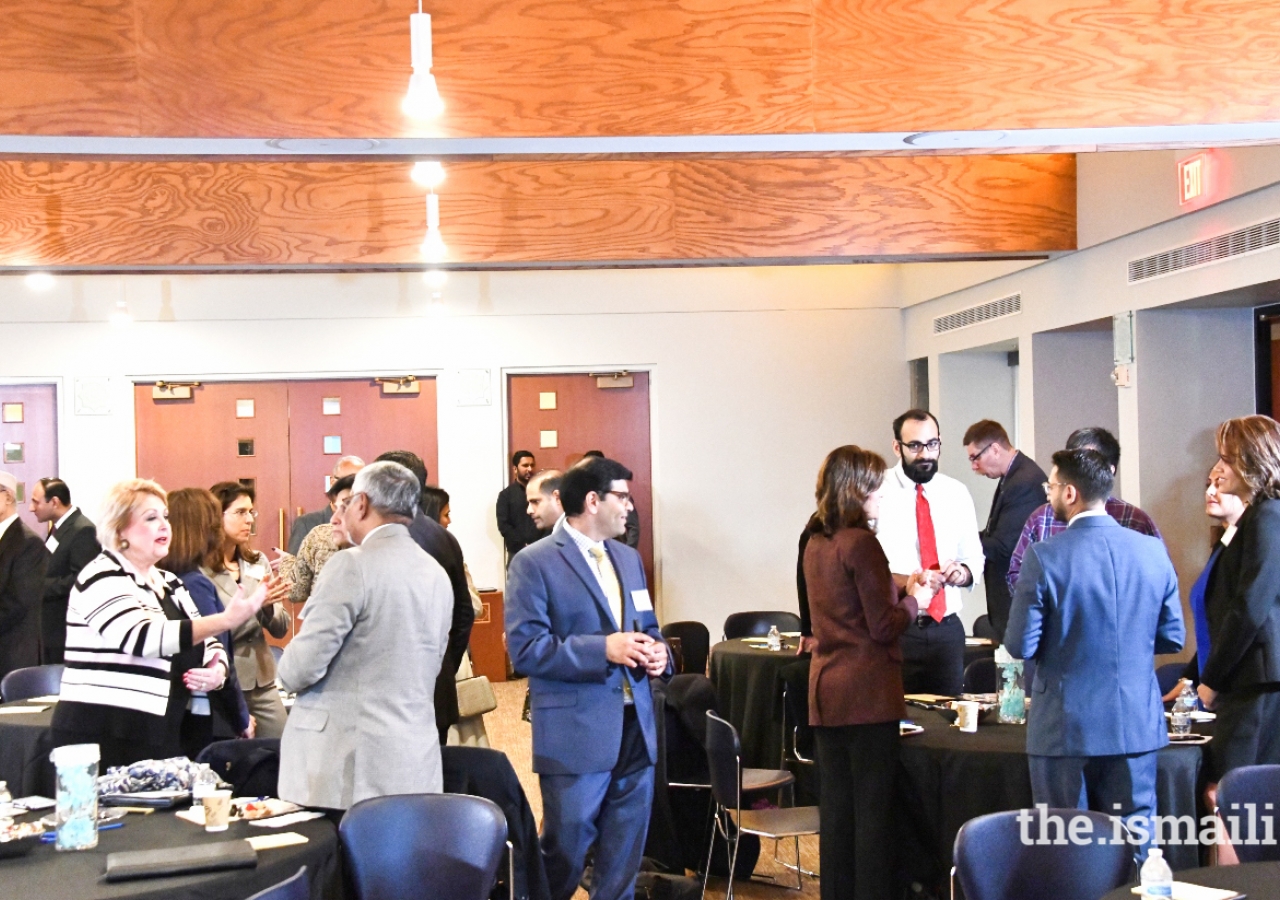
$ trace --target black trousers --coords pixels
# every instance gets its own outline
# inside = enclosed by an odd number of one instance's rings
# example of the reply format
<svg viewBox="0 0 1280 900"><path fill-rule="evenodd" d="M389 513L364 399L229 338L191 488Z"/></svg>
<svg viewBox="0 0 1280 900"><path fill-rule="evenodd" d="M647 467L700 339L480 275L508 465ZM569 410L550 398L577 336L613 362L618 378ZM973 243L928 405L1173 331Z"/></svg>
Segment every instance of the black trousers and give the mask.
<svg viewBox="0 0 1280 900"><path fill-rule="evenodd" d="M893 830L894 789L898 768L899 744L899 723L895 722L835 727L815 727L817 761L821 778L820 811L821 900L884 900L892 895L895 868Z"/></svg>
<svg viewBox="0 0 1280 900"><path fill-rule="evenodd" d="M1253 688L1220 693L1217 703L1214 736L1209 755L1212 761L1211 779L1217 781L1227 772L1239 767L1264 764L1280 764L1280 690L1266 690Z"/></svg>
<svg viewBox="0 0 1280 900"><path fill-rule="evenodd" d="M923 615L907 628L900 640L903 663L904 689L906 693L932 693L953 696L962 693L965 643L964 627L958 616L953 614L937 622Z"/></svg>

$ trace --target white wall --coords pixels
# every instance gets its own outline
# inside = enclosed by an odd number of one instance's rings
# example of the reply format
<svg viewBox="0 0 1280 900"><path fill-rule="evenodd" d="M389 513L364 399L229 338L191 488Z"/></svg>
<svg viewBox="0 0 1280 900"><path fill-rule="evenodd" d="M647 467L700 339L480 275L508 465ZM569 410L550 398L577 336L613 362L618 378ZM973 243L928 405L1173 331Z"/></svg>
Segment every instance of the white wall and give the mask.
<svg viewBox="0 0 1280 900"><path fill-rule="evenodd" d="M61 473L90 511L109 484L135 471L131 378L199 379L424 372L439 373L439 481L451 492L454 527L478 583L501 583L500 544L492 514L494 496L506 484L502 374L511 369L649 368L652 373L656 555L663 618L704 620L715 632L728 612L753 608L795 609L795 541L812 508L813 482L823 455L839 443L855 442L890 453L891 420L908 403L900 314L885 292L884 267L839 266L452 274L444 293L450 315L424 317L429 291L415 275L309 275L86 276L62 278L49 294L31 295L18 277L0 279L5 338L0 378L48 378L62 383ZM76 415L69 388L81 377L108 378L113 406L110 416ZM458 407L458 369L490 369L493 403L485 407ZM123 296L139 321L123 329L106 324L107 312Z"/></svg>
<svg viewBox="0 0 1280 900"><path fill-rule="evenodd" d="M940 457L940 470L962 482L969 490L974 501L979 529L986 525L997 482L973 471L961 439L969 426L983 419L994 419L1012 431L1014 418L1014 386L1015 370L1008 365L1008 351L974 351L944 354L939 359L939 395L935 410L945 409L943 447ZM986 612L985 585L980 584L965 597L961 617L969 632L975 619ZM981 580L981 572L975 574Z"/></svg>
<svg viewBox="0 0 1280 900"><path fill-rule="evenodd" d="M1050 471L1052 454L1063 447L1069 434L1081 426L1103 426L1115 434L1119 434L1119 414L1116 389L1111 379L1113 352L1110 320L1103 320L1100 325L1035 334L1032 339L1034 364L1035 422L1035 459L1046 473Z"/></svg>
<svg viewBox="0 0 1280 900"><path fill-rule="evenodd" d="M1181 206L1178 200L1177 163L1204 150L1165 150L1083 153L1077 154L1077 246L1083 249L1275 183L1280 182L1280 146L1219 148L1208 151L1210 168L1208 189L1204 199Z"/></svg>

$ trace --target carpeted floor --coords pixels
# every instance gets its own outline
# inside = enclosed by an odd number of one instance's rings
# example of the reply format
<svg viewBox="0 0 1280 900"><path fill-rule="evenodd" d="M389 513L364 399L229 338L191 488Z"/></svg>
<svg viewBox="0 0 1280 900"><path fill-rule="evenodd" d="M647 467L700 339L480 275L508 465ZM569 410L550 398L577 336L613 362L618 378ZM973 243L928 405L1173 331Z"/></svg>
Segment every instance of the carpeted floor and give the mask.
<svg viewBox="0 0 1280 900"><path fill-rule="evenodd" d="M522 680L493 685L499 708L484 717L491 747L507 753L520 778L535 815L540 818L542 805L537 779L531 769L531 727L521 716L527 682ZM820 894L818 881L805 877L803 891L798 893L764 882L735 882L735 896L748 900L783 900L795 897L817 898ZM784 884L794 885L794 874L772 863L773 849L772 842L765 841L756 873L777 875ZM811 871L818 870L818 840L816 836L801 838L801 854L805 868ZM708 890L708 897L723 898L725 894L725 880L712 878ZM780 848L782 857L790 862L791 845L785 841ZM586 892L580 890L574 900L587 900Z"/></svg>

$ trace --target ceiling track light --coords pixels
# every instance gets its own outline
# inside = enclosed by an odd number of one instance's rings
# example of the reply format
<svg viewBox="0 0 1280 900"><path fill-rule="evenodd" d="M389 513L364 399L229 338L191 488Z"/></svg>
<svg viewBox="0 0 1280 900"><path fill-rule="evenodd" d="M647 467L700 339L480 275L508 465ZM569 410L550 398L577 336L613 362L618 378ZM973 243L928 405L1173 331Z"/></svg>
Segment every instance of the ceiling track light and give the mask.
<svg viewBox="0 0 1280 900"><path fill-rule="evenodd" d="M410 78L408 90L401 104L402 112L408 117L418 120L430 120L438 118L444 112L444 104L439 92L435 77L431 72L433 62L432 53L431 16L422 12L420 0L419 11L411 15L411 58L413 73Z"/></svg>

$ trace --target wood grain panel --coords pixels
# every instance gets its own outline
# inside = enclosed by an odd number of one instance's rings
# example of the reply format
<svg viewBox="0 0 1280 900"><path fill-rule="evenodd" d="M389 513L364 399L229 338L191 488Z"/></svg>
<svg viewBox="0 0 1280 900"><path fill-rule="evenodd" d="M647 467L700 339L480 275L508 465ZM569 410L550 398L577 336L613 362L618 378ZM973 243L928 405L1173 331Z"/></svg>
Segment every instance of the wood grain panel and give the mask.
<svg viewBox="0 0 1280 900"><path fill-rule="evenodd" d="M1280 112L1273 86L1280 61L1280 5L1240 0L956 0L815 0L815 69L812 95L818 132L1037 128L1273 121Z"/></svg>
<svg viewBox="0 0 1280 900"><path fill-rule="evenodd" d="M820 133L1274 121L1280 113L1274 85L1280 61L1280 14L1274 0L828 0L432 0L436 73L449 109L432 134L454 136ZM8 134L299 137L393 137L419 133L398 111L410 70L407 16L415 4L378 0L96 0L0 0L0 117Z"/></svg>
<svg viewBox="0 0 1280 900"><path fill-rule="evenodd" d="M442 193L442 229L453 263L496 263L823 258L923 255L933 257L1067 250L1075 247L1075 160L1071 155L770 160L452 163ZM419 263L418 248L426 229L423 192L408 179L408 165L388 163L0 162L0 263L78 266L289 265L386 265Z"/></svg>

